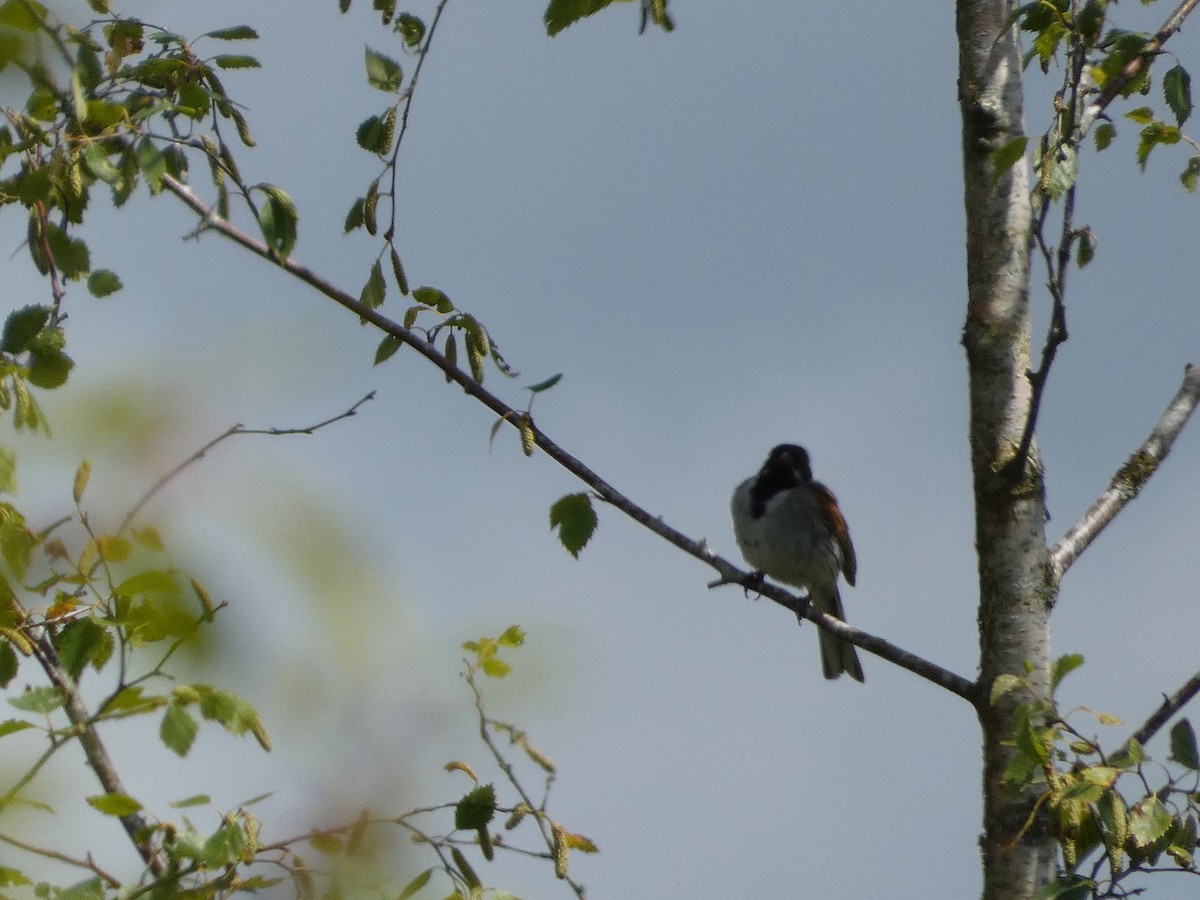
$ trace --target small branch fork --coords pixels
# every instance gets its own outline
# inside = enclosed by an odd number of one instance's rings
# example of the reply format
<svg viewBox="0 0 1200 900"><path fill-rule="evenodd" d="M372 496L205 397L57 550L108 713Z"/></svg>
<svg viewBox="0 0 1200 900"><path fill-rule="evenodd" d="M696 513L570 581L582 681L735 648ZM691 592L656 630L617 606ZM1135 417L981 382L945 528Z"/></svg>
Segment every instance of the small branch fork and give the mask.
<svg viewBox="0 0 1200 900"><path fill-rule="evenodd" d="M357 414L359 408L374 398L375 392L371 391L345 411L333 417L313 425L298 428L282 429L277 428L251 429L237 423L202 446L190 456L155 482L130 510L120 525L118 532L125 532L142 509L169 483L190 466L204 458L209 451L227 439L239 435L268 435L275 436L305 434L309 435L320 429Z"/></svg>

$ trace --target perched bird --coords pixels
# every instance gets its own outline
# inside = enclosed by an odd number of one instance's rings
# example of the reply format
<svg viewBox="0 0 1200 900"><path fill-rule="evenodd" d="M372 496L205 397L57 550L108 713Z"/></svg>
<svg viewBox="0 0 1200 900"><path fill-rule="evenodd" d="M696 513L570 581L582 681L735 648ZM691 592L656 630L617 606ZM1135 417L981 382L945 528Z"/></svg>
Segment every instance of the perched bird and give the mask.
<svg viewBox="0 0 1200 900"><path fill-rule="evenodd" d="M797 445L783 444L773 448L757 474L738 485L733 494L731 506L735 538L745 560L758 571L782 583L805 590L816 609L845 620L837 580L840 571L848 584L855 585L856 557L845 519L832 492L813 478L807 450ZM822 629L817 629L824 677L834 680L844 672L860 682L865 679L853 645Z"/></svg>

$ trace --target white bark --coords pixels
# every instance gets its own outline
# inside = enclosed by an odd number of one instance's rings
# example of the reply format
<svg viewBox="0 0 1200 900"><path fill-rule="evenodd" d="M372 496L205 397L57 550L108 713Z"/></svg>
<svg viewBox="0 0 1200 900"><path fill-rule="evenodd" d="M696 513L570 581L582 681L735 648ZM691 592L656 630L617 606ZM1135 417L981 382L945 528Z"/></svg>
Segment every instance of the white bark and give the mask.
<svg viewBox="0 0 1200 900"><path fill-rule="evenodd" d="M968 305L963 341L967 354L970 384L970 445L976 504L976 535L980 582L981 689L985 698L995 677L1006 672L1024 676L1026 661L1033 665L1032 681L1044 688L1049 660L1049 618L1054 592L1044 532L1045 512L1041 466L1035 442L1024 465L1013 465L1028 412L1031 392L1026 373L1030 367L1029 275L1031 214L1027 168L1023 160L998 180L989 159L992 151L1023 133L1020 57L1016 31L1000 32L1014 5L1006 0L959 0L957 7L968 264ZM985 900L1023 900L1054 877L1055 845L1038 821L1022 833L1036 796L1012 794L1000 781L1011 754L1002 742L1011 739L1016 693L994 708L982 702L984 831L981 841Z"/></svg>

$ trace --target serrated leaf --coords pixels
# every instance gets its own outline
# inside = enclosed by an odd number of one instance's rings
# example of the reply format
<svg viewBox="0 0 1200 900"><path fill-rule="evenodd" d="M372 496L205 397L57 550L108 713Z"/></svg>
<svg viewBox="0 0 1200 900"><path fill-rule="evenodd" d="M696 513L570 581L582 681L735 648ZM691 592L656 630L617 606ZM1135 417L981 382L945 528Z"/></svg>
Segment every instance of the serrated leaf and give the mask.
<svg viewBox="0 0 1200 900"><path fill-rule="evenodd" d="M1170 758L1184 767L1194 770L1200 769L1200 753L1198 753L1196 737L1190 722L1186 719L1181 719L1172 728L1170 732Z"/></svg>
<svg viewBox="0 0 1200 900"><path fill-rule="evenodd" d="M90 293L97 298L106 297L122 289L123 285L116 273L107 269L98 269L91 272L88 279L87 286Z"/></svg>
<svg viewBox="0 0 1200 900"><path fill-rule="evenodd" d="M108 184L113 184L119 181L121 177L120 171L109 161L108 156L101 144L97 142L90 142L85 149L83 156L84 161L92 175Z"/></svg>
<svg viewBox="0 0 1200 900"><path fill-rule="evenodd" d="M416 16L406 13L402 13L396 19L393 31L400 34L406 47L413 49L419 46L424 37L426 29L423 21Z"/></svg>
<svg viewBox="0 0 1200 900"><path fill-rule="evenodd" d="M1147 106L1143 106L1129 111L1124 114L1125 118L1142 125L1150 124L1154 119L1153 109Z"/></svg>
<svg viewBox="0 0 1200 900"><path fill-rule="evenodd" d="M575 493L563 497L551 507L549 515L551 529L558 528L560 542L573 557L578 558L579 552L586 546L597 526L597 517L592 505L590 496L585 493Z"/></svg>
<svg viewBox="0 0 1200 900"><path fill-rule="evenodd" d="M496 798L494 785L489 784L476 787L460 799L455 808L455 828L463 830L477 830L486 826L493 819L496 809Z"/></svg>
<svg viewBox="0 0 1200 900"><path fill-rule="evenodd" d="M220 40L239 40L258 39L259 35L253 27L246 25L239 25L209 32L204 36Z"/></svg>
<svg viewBox="0 0 1200 900"><path fill-rule="evenodd" d="M186 756L192 746L199 729L199 724L181 703L173 702L168 705L161 724L159 735L164 745L181 757Z"/></svg>
<svg viewBox="0 0 1200 900"><path fill-rule="evenodd" d="M497 657L493 657L485 660L481 664L481 668L486 676L497 679L507 676L511 671L511 666L507 663Z"/></svg>
<svg viewBox="0 0 1200 900"><path fill-rule="evenodd" d="M1022 683L1022 679L1015 675L1010 673L1002 673L994 679L990 692L990 703L994 705L999 699L1008 693L1018 688Z"/></svg>
<svg viewBox="0 0 1200 900"><path fill-rule="evenodd" d="M393 355L403 346L403 342L398 338L388 333L382 340L377 348L374 359L374 365L378 365L390 358Z"/></svg>
<svg viewBox="0 0 1200 900"><path fill-rule="evenodd" d="M386 290L386 285L383 275L380 261L376 260L371 270L368 280L360 293L360 302L369 308L374 309L379 307L384 301Z"/></svg>
<svg viewBox="0 0 1200 900"><path fill-rule="evenodd" d="M236 69L259 68L262 66L256 58L248 55L221 54L214 57L213 61L219 69Z"/></svg>
<svg viewBox="0 0 1200 900"><path fill-rule="evenodd" d="M614 0L550 0L543 17L548 35L552 37L577 21L593 14L609 6Z"/></svg>
<svg viewBox="0 0 1200 900"><path fill-rule="evenodd" d="M1162 84L1165 101L1175 117L1178 125L1182 126L1189 117L1192 109L1192 101L1190 91L1190 76L1182 66L1178 64L1164 74Z"/></svg>
<svg viewBox="0 0 1200 900"><path fill-rule="evenodd" d="M49 319L51 308L47 306L31 305L13 311L7 316L0 342L0 351L12 354L18 354L25 351L33 339L42 329Z"/></svg>
<svg viewBox="0 0 1200 900"><path fill-rule="evenodd" d="M360 124L356 131L356 140L360 147L369 152L379 155L385 155L391 147L388 138L388 130L382 116L371 116Z"/></svg>
<svg viewBox="0 0 1200 900"><path fill-rule="evenodd" d="M1130 813L1129 822L1130 835L1137 847L1147 846L1166 834L1172 826L1174 821L1170 813L1156 795L1151 795L1138 802Z"/></svg>
<svg viewBox="0 0 1200 900"><path fill-rule="evenodd" d="M388 92L397 92L401 85L403 78L401 66L397 61L366 46L365 51L365 65L369 84L377 89Z"/></svg>
<svg viewBox="0 0 1200 900"><path fill-rule="evenodd" d="M71 370L74 366L74 361L66 354L60 351L50 350L34 350L31 356L27 376L29 382L35 386L47 390L59 387L67 381Z"/></svg>
<svg viewBox="0 0 1200 900"><path fill-rule="evenodd" d="M41 686L39 687L31 688L16 696L9 698L8 702L14 708L22 711L43 714L49 714L63 705L63 698L55 688L50 686Z"/></svg>
<svg viewBox="0 0 1200 900"><path fill-rule="evenodd" d="M64 668L77 679L100 645L106 630L90 618L80 618L69 623L60 631L55 640L55 645Z"/></svg>
<svg viewBox="0 0 1200 900"><path fill-rule="evenodd" d="M142 810L142 804L127 795L118 793L107 793L101 795L97 795L86 798L88 804L101 813L116 817L126 817Z"/></svg>

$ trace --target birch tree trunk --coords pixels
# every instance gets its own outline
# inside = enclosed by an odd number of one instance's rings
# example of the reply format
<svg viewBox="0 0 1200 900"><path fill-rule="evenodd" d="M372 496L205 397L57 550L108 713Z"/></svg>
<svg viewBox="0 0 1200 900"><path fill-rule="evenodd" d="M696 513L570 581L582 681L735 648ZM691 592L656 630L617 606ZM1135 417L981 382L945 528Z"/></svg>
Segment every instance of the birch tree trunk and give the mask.
<svg viewBox="0 0 1200 900"><path fill-rule="evenodd" d="M1032 395L1029 380L1031 332L1029 302L1031 213L1027 167L1023 159L997 180L990 153L1024 132L1020 56L1016 29L1003 29L1014 4L1005 0L958 0L957 29L960 50L959 95L962 119L968 274L968 305L963 337L969 370L970 444L975 500L980 589L979 620L981 651L984 829L981 841L984 900L1016 900L1029 897L1054 877L1055 846L1040 821L1023 831L1037 795L1014 795L1001 780L1012 751L1003 743L1011 738L1017 698L1010 695L993 706L985 699L994 679L1003 672L1024 676L1027 661L1034 667L1029 677L1035 686L1046 688L1049 663L1049 618L1054 592L1046 548L1043 475L1035 442L1024 460L1017 457Z"/></svg>

